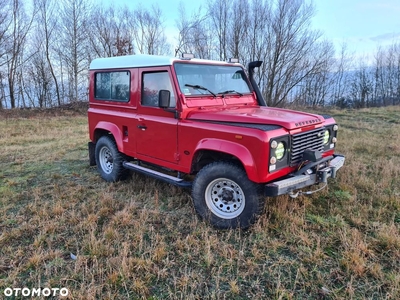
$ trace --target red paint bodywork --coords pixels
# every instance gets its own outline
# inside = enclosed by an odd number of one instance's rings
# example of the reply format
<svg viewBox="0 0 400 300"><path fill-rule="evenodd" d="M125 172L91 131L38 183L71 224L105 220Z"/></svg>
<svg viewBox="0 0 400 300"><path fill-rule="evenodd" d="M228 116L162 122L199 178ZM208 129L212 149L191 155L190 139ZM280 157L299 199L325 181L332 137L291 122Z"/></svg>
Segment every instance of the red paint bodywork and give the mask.
<svg viewBox="0 0 400 300"><path fill-rule="evenodd" d="M297 167L288 167L272 172L268 170L269 162L270 140L284 135L290 135L335 123L333 117L325 120L322 116L301 112L275 108L258 106L254 92L242 96L231 94L224 97L201 96L197 97L193 96L187 97L180 91L173 66L151 67L151 71L168 71L173 83L173 91L176 96L176 112L164 110L163 108L142 106L140 102L141 96L141 84L142 72L149 71L149 68L123 68L131 73L129 102L120 102L96 100L94 96L94 83L95 73L102 70L90 70L89 98L90 106L88 114L90 140L95 143L100 136L106 132L114 136L119 151L131 157L171 169L189 174L193 172L194 157L201 151L212 151L225 153L234 156L242 163L250 180L259 183L267 183L285 176L294 171ZM268 131L225 124L223 122L232 123L278 125L282 128ZM323 156L333 155L334 149L323 152ZM138 128L145 126L145 130Z"/></svg>

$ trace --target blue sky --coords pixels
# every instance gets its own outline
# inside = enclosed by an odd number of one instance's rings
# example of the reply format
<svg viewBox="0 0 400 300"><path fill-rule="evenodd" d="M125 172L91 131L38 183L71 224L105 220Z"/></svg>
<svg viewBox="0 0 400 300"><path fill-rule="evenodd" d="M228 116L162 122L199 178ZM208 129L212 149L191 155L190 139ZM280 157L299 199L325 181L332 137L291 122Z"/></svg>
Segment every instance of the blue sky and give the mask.
<svg viewBox="0 0 400 300"><path fill-rule="evenodd" d="M368 56L372 56L379 46L386 46L391 44L395 41L400 42L400 0L314 0L314 4L316 8L316 14L312 21L313 27L322 31L326 39L332 41L338 51L343 43L346 43L348 51L359 57ZM167 30L174 30L177 13L177 9L181 0L151 0L140 2L129 0L101 0L106 3L110 2L118 4L135 6L139 3L146 7L149 7L156 2L163 12L165 23ZM206 6L207 1L203 0L196 1L191 0L184 1L186 9L189 14L193 11L197 11L200 5ZM171 33L168 34L170 42L174 42L170 40L177 34Z"/></svg>
<svg viewBox="0 0 400 300"><path fill-rule="evenodd" d="M400 0L314 0L317 12L313 20L313 26L318 29L324 32L324 36L335 44L337 50L343 42L347 44L349 51L354 52L357 56L370 55L374 53L379 46L383 47L391 44L395 41L400 42Z"/></svg>

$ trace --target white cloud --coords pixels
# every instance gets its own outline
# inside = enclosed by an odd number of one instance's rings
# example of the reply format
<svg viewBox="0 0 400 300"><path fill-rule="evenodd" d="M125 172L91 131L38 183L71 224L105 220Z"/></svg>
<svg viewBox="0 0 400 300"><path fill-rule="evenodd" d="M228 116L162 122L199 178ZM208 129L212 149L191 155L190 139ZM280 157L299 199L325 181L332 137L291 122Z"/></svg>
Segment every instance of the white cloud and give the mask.
<svg viewBox="0 0 400 300"><path fill-rule="evenodd" d="M385 42L387 41L392 42L396 40L396 39L400 39L400 32L390 32L392 33L387 33L378 35L376 36L370 37L370 41L371 40L375 42Z"/></svg>

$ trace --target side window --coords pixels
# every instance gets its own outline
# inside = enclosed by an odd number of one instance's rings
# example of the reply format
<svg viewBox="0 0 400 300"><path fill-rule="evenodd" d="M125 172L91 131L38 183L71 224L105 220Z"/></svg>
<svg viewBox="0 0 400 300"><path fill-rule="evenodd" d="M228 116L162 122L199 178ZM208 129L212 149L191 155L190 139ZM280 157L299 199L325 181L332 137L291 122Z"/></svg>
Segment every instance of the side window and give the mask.
<svg viewBox="0 0 400 300"><path fill-rule="evenodd" d="M170 78L168 72L155 72L151 73L143 73L142 92L142 97L141 102L143 106L149 106L158 107L158 96L160 90L169 90L171 94L170 107L175 107L176 103L175 97Z"/></svg>
<svg viewBox="0 0 400 300"><path fill-rule="evenodd" d="M129 102L130 80L130 71L120 71L118 72L100 72L95 74L95 98L99 100L104 100Z"/></svg>

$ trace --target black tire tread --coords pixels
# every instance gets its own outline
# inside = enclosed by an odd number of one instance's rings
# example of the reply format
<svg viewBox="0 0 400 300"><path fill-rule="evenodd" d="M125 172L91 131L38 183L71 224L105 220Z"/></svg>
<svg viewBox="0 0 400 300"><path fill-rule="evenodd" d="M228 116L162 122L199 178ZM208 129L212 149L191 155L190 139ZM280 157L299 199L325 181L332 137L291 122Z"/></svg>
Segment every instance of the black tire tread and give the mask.
<svg viewBox="0 0 400 300"><path fill-rule="evenodd" d="M240 228L245 229L251 226L258 218L264 208L265 198L262 194L262 186L249 180L245 171L239 166L231 162L217 161L209 164L202 168L197 175L193 183L192 197L196 211L202 219L211 223L215 228L222 229ZM219 175L233 179L240 185L244 192L246 191L250 191L250 195L246 195L246 205L245 210L242 214L244 219L239 218L242 216L232 219L222 219L212 214L205 203L204 196L205 189L210 181L216 178L214 174L218 173L226 173ZM246 218L246 216L250 213L251 215Z"/></svg>
<svg viewBox="0 0 400 300"><path fill-rule="evenodd" d="M97 167L103 179L109 182L115 182L129 178L130 171L123 167L123 163L126 159L126 157L123 153L119 152L118 148L114 139L110 136L103 136L99 138L96 144L95 156L96 160ZM102 171L98 156L99 149L102 144L106 144L110 149L113 153L113 171L111 174L107 174Z"/></svg>

